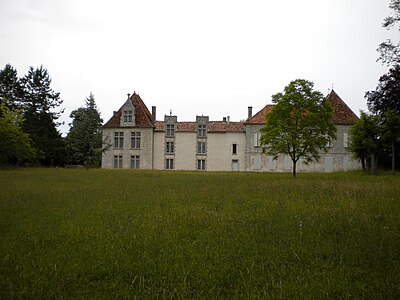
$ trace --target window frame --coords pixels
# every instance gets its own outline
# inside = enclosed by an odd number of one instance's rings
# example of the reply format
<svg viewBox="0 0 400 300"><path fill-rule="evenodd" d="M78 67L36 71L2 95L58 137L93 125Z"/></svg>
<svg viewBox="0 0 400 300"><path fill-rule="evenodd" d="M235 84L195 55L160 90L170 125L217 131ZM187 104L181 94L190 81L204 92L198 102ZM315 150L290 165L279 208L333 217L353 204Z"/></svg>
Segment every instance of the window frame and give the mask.
<svg viewBox="0 0 400 300"><path fill-rule="evenodd" d="M116 169L122 169L123 167L123 155L117 154L119 155L114 155L113 162L113 168Z"/></svg>
<svg viewBox="0 0 400 300"><path fill-rule="evenodd" d="M175 137L175 124L166 124L166 136L169 137Z"/></svg>
<svg viewBox="0 0 400 300"><path fill-rule="evenodd" d="M205 124L198 124L197 131L197 137L200 138L206 138L207 136L207 125Z"/></svg>
<svg viewBox="0 0 400 300"><path fill-rule="evenodd" d="M197 154L206 154L207 152L207 146L205 141L198 141L197 144Z"/></svg>
<svg viewBox="0 0 400 300"><path fill-rule="evenodd" d="M130 168L133 169L140 169L140 156L138 155L131 155L131 161Z"/></svg>
<svg viewBox="0 0 400 300"><path fill-rule="evenodd" d="M174 141L166 141L165 149L165 153L168 154L174 154L175 152L175 148Z"/></svg>
<svg viewBox="0 0 400 300"><path fill-rule="evenodd" d="M200 171L205 171L206 169L206 160L204 159L197 159L197 170Z"/></svg>
<svg viewBox="0 0 400 300"><path fill-rule="evenodd" d="M123 149L124 147L124 132L121 132L118 131L114 132L114 148L117 149Z"/></svg>
<svg viewBox="0 0 400 300"><path fill-rule="evenodd" d="M141 132L131 132L131 149L140 149L141 147Z"/></svg>
<svg viewBox="0 0 400 300"><path fill-rule="evenodd" d="M173 170L174 168L174 159L172 158L166 158L165 161L165 169L168 170Z"/></svg>

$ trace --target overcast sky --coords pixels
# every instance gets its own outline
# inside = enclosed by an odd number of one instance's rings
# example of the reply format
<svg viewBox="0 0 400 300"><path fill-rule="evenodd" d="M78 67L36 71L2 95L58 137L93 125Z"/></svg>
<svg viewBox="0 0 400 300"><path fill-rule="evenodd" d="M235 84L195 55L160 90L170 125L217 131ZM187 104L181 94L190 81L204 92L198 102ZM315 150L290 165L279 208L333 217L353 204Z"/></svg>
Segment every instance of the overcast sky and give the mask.
<svg viewBox="0 0 400 300"><path fill-rule="evenodd" d="M326 94L332 87L356 114L366 107L365 92L376 88L379 77L389 70L377 61L376 47L389 37L397 39L398 31L388 31L381 26L384 18L390 14L389 0L288 0L284 1L230 0L176 0L110 1L88 0L0 0L0 69L9 63L17 70L20 77L26 74L30 66L36 67L42 65L48 70L52 80L52 88L61 94L65 111L61 121L70 122L69 113L84 104L85 99L92 91L105 123L124 102L128 93L137 92L149 108L156 105L158 121L171 112L178 117L178 121L194 121L196 115L209 115L211 120L219 120L228 115L234 122L247 118L247 107L252 105L254 114L271 101L271 95L281 91L292 80L300 78L313 81L316 89ZM59 129L64 133L69 130L66 124Z"/></svg>

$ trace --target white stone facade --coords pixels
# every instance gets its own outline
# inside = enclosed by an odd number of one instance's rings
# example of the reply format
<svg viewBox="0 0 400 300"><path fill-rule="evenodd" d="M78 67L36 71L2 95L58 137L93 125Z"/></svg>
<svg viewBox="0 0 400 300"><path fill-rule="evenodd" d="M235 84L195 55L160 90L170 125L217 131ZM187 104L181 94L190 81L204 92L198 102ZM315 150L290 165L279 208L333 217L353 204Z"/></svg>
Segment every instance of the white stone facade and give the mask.
<svg viewBox="0 0 400 300"><path fill-rule="evenodd" d="M211 121L205 116L197 116L195 122L178 122L177 116L165 116L163 121L156 121L155 109L150 113L138 94L133 94L103 127L103 140L108 147L102 157L102 168L173 170L224 171L277 172L292 172L292 163L290 157L282 156L275 160L271 157L264 155L259 144L260 130L264 126L265 115L272 106L267 106L253 117L249 108L249 116L246 122L230 122L228 118L221 121ZM356 170L361 168L359 161L354 159L347 148L348 144L350 123L357 118L336 94L331 94L334 110L340 110L340 117L335 122L337 130L337 139L328 149L328 153L321 153L319 161L306 165L300 160L297 165L297 172L326 172Z"/></svg>

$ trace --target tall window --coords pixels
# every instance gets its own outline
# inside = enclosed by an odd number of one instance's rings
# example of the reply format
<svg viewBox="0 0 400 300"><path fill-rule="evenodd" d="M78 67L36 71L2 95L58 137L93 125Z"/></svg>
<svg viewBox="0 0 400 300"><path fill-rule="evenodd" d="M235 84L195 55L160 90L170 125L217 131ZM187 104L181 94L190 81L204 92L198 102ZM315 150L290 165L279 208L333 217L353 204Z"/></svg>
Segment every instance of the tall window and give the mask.
<svg viewBox="0 0 400 300"><path fill-rule="evenodd" d="M122 166L123 156L121 155L114 155L114 159L113 166L115 168L122 168Z"/></svg>
<svg viewBox="0 0 400 300"><path fill-rule="evenodd" d="M200 125L199 123L198 128L198 137L206 137L206 125Z"/></svg>
<svg viewBox="0 0 400 300"><path fill-rule="evenodd" d="M130 110L124 110L123 113L123 123L126 124L132 124L133 122L133 112Z"/></svg>
<svg viewBox="0 0 400 300"><path fill-rule="evenodd" d="M114 148L117 148L122 149L124 145L124 133L122 132L115 132L114 137Z"/></svg>
<svg viewBox="0 0 400 300"><path fill-rule="evenodd" d="M166 127L166 136L169 137L174 137L175 135L175 125L171 124L167 124Z"/></svg>
<svg viewBox="0 0 400 300"><path fill-rule="evenodd" d="M138 156L131 156L131 169L139 169L140 167L140 157Z"/></svg>
<svg viewBox="0 0 400 300"><path fill-rule="evenodd" d="M170 170L174 169L174 160L172 159L166 159L165 169L166 168L168 170Z"/></svg>
<svg viewBox="0 0 400 300"><path fill-rule="evenodd" d="M349 145L348 133L345 132L344 135L344 140L343 138L344 143L344 147L347 148Z"/></svg>
<svg viewBox="0 0 400 300"><path fill-rule="evenodd" d="M205 164L205 160L204 159L201 159L197 160L197 170L205 170L206 168Z"/></svg>
<svg viewBox="0 0 400 300"><path fill-rule="evenodd" d="M139 132L131 132L131 148L134 149L140 149L141 139L141 133Z"/></svg>
<svg viewBox="0 0 400 300"><path fill-rule="evenodd" d="M237 154L237 144L232 144L232 154L235 155Z"/></svg>
<svg viewBox="0 0 400 300"><path fill-rule="evenodd" d="M255 133L254 132L254 136L253 143L254 147L260 147L261 144L260 143L261 133L259 132Z"/></svg>
<svg viewBox="0 0 400 300"><path fill-rule="evenodd" d="M206 143L204 142L198 142L197 145L198 146L197 149L197 153L200 154L205 154L206 152Z"/></svg>
<svg viewBox="0 0 400 300"><path fill-rule="evenodd" d="M173 154L174 152L174 142L168 141L166 143L166 153L169 154Z"/></svg>

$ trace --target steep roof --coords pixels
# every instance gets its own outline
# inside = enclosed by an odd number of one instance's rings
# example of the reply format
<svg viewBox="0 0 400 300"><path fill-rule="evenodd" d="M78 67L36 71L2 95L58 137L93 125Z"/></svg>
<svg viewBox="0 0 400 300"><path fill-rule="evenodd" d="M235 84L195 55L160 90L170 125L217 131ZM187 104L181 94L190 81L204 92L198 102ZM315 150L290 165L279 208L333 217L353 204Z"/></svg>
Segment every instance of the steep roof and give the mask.
<svg viewBox="0 0 400 300"><path fill-rule="evenodd" d="M357 116L346 104L336 93L333 89L327 97L328 101L329 101L333 108L334 116L334 124L341 125L349 125L354 123L359 119Z"/></svg>
<svg viewBox="0 0 400 300"><path fill-rule="evenodd" d="M348 125L352 124L358 120L357 116L346 104L336 93L333 89L327 97L327 99L330 103L333 109L333 113L334 115L333 120L335 125ZM266 114L270 112L274 105L268 104L252 117L246 120L245 124L256 125L265 125L265 120Z"/></svg>
<svg viewBox="0 0 400 300"><path fill-rule="evenodd" d="M265 107L253 116L252 117L247 119L245 123L246 124L252 124L257 125L257 124L261 125L265 124L265 118L266 114L270 112L272 109L274 105L270 104L267 104Z"/></svg>
<svg viewBox="0 0 400 300"><path fill-rule="evenodd" d="M154 126L150 112L145 104L138 94L134 93L129 99L131 102L135 110L135 126L132 127L147 128L153 128ZM116 128L120 127L120 121L122 114L122 107L116 112L115 112L108 122L102 127L106 128Z"/></svg>

